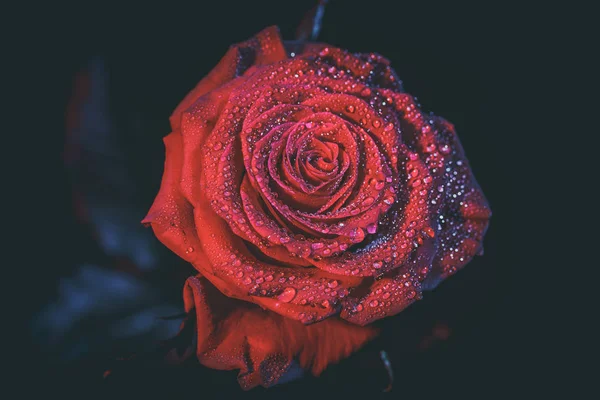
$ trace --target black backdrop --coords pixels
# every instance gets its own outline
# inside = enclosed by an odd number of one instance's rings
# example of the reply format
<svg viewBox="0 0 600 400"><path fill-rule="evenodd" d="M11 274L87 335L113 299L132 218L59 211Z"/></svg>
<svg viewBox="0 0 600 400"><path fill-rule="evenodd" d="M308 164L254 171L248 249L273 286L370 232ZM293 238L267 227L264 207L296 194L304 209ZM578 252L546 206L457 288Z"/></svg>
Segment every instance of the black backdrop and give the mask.
<svg viewBox="0 0 600 400"><path fill-rule="evenodd" d="M492 397L517 390L527 378L535 334L530 333L522 276L524 250L516 240L515 157L516 131L508 131L515 117L506 96L520 89L508 77L518 55L511 53L515 34L502 9L448 3L332 0L326 9L320 41L359 52L377 52L389 58L408 92L417 96L424 109L440 115L454 123L479 182L490 203L494 215L485 241L485 254L406 311L383 322L384 334L352 357L328 369L320 379L307 378L266 390L258 389L244 394L250 397L364 395L379 397L388 377L377 355L381 349L389 354L395 374L394 388L386 398L454 396ZM55 9L48 32L53 39L40 62L47 65L53 119L49 119L43 139L51 153L52 180L41 180L53 213L47 217L49 226L60 226L61 235L47 235L53 267L45 269L43 282L34 283L33 310L38 313L59 296L59 282L87 262L109 264L86 225L77 220L72 186L83 184L64 166L65 110L72 95L74 76L100 58L109 78L106 83L110 110L125 158L126 168L135 179L135 189L130 196L138 211L133 219L141 219L158 189L164 156L161 138L169 132L168 116L183 96L215 65L230 44L245 40L268 25L278 25L284 38L291 40L300 21L314 1L201 2L176 7L168 3L138 8L91 3L82 8ZM128 350L122 344L110 352L97 352L74 363L59 362L56 351L37 342L32 347L36 362L31 374L57 393L109 397L125 393L143 396L164 395L208 398L243 394L235 381L235 374L188 366L177 369L124 368L102 381L102 373L117 352ZM417 343L439 325L448 327L450 336L423 349L412 350L402 342ZM182 280L190 271L179 265L182 272L174 280L164 283L166 295L179 300ZM110 209L113 187L101 197ZM158 274L152 278L157 283L169 276ZM84 183L101 189L102 181Z"/></svg>

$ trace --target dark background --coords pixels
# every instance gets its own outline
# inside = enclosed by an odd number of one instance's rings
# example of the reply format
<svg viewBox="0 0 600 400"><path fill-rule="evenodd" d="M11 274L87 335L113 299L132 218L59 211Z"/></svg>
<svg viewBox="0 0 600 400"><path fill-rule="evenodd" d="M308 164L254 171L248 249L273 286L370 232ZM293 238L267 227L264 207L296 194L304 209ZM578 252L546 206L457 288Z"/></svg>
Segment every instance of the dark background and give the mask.
<svg viewBox="0 0 600 400"><path fill-rule="evenodd" d="M243 41L269 25L278 25L284 39L293 39L298 24L315 1L224 1L176 6L109 7L100 3L76 7L53 8L49 24L39 25L39 36L51 35L50 44L40 53L39 64L45 65L44 94L49 100L41 147L49 158L47 165L48 178L39 182L52 213L45 216L47 256L51 261L43 268L43 279L31 283L32 316L28 331L31 335L29 377L50 393L108 398L125 394L149 397L160 395L206 398L242 395L233 372L214 371L193 364L174 369L134 365L115 367L114 358L128 353L152 350L155 343L177 331L178 321L161 321L159 317L180 312L182 283L193 271L165 249L139 224L158 190L165 155L161 138L169 132L168 116L185 94L214 66L232 43ZM474 4L332 0L326 10L319 40L356 52L377 52L390 59L407 92L417 96L423 108L454 122L469 160L494 214L484 243L485 253L400 315L382 320L383 335L351 357L331 367L318 379L310 377L266 390L259 388L244 394L249 397L364 396L395 398L454 396L491 398L524 391L540 372L537 347L545 328L532 323L535 313L530 306L522 222L517 229L518 189L521 179L527 179L519 162L519 114L512 99L520 89L514 70L520 65L518 21L501 6L478 6ZM87 108L73 107L75 77L82 76L95 83ZM387 351L396 375L392 392L381 394L388 378L377 353ZM87 116L82 128L67 135L67 116ZM113 371L106 381L101 378L106 368ZM545 388L551 390L555 382L545 382Z"/></svg>

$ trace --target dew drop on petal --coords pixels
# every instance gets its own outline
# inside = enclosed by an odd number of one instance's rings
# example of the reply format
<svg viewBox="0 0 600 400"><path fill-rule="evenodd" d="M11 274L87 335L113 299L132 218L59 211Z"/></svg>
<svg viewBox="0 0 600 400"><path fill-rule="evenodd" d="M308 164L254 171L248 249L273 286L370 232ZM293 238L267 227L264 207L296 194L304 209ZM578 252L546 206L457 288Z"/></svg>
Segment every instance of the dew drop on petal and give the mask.
<svg viewBox="0 0 600 400"><path fill-rule="evenodd" d="M377 229L377 224L373 223L369 223L366 228L368 233L371 234L372 234L376 233Z"/></svg>
<svg viewBox="0 0 600 400"><path fill-rule="evenodd" d="M287 236L283 236L279 238L280 242L284 244L290 242L291 238Z"/></svg>
<svg viewBox="0 0 600 400"><path fill-rule="evenodd" d="M353 243L357 243L361 242L364 238L365 237L365 233L359 226L351 231L349 235L350 239Z"/></svg>
<svg viewBox="0 0 600 400"><path fill-rule="evenodd" d="M284 291L278 296L278 300L282 301L287 303L293 300L296 295L297 292L295 288L291 287L288 287L284 289Z"/></svg>
<svg viewBox="0 0 600 400"><path fill-rule="evenodd" d="M442 154L449 154L451 151L451 147L446 144L445 144L439 149Z"/></svg>

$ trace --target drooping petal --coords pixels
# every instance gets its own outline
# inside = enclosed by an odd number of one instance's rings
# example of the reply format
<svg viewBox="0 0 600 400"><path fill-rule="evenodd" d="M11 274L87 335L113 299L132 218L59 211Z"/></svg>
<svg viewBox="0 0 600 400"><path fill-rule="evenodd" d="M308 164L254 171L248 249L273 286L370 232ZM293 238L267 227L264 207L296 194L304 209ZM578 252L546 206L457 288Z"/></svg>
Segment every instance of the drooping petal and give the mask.
<svg viewBox="0 0 600 400"><path fill-rule="evenodd" d="M188 278L184 291L184 300L186 312L195 312L197 331L197 355L200 362L208 367L225 370L239 369L238 382L246 390L259 385L268 387L276 383L289 368L295 358L303 368L310 370L317 376L324 370L326 366L348 356L378 334L375 328L355 325L336 319L329 319L320 323L306 326L297 321L282 316L250 304L227 298L213 287L201 276Z"/></svg>

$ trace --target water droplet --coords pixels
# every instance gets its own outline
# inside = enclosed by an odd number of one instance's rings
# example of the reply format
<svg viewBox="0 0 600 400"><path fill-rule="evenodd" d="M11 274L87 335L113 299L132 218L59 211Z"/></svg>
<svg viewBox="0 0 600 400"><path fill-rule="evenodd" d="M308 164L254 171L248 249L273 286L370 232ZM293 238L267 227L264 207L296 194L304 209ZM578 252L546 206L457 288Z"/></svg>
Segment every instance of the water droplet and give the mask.
<svg viewBox="0 0 600 400"><path fill-rule="evenodd" d="M186 253L190 253L194 252L194 248L191 246L186 249Z"/></svg>
<svg viewBox="0 0 600 400"><path fill-rule="evenodd" d="M355 111L355 107L353 105L349 105L346 107L346 111L348 111L350 113L354 113Z"/></svg>
<svg viewBox="0 0 600 400"><path fill-rule="evenodd" d="M385 299L387 299L392 295L388 292L387 292L383 294L382 298Z"/></svg>
<svg viewBox="0 0 600 400"><path fill-rule="evenodd" d="M292 287L288 287L284 289L284 291L278 296L278 300L288 303L293 300L296 295L297 292L295 288Z"/></svg>
<svg viewBox="0 0 600 400"><path fill-rule="evenodd" d="M373 268L378 269L380 269L382 267L382 263L379 261L377 261L373 263Z"/></svg>
<svg viewBox="0 0 600 400"><path fill-rule="evenodd" d="M361 312L363 310L363 306L362 304L358 304L355 309L357 312Z"/></svg>
<svg viewBox="0 0 600 400"><path fill-rule="evenodd" d="M238 271L236 274L236 277L240 278L244 275L242 271Z"/></svg>
<svg viewBox="0 0 600 400"><path fill-rule="evenodd" d="M379 128L381 125L381 121L376 119L376 120L373 121L372 124L375 128Z"/></svg>
<svg viewBox="0 0 600 400"><path fill-rule="evenodd" d="M273 280L273 276L272 275L268 275L264 278L265 280L265 281L269 282Z"/></svg>
<svg viewBox="0 0 600 400"><path fill-rule="evenodd" d="M329 282L328 285L330 288L334 288L338 286L338 284L339 284L337 280L333 280Z"/></svg>
<svg viewBox="0 0 600 400"><path fill-rule="evenodd" d="M322 306L326 308L329 307L330 304L328 300L323 300L321 303Z"/></svg>
<svg viewBox="0 0 600 400"><path fill-rule="evenodd" d="M362 203L363 206L368 206L372 204L373 204L374 200L374 198L372 197L367 197Z"/></svg>
<svg viewBox="0 0 600 400"><path fill-rule="evenodd" d="M283 236L279 238L280 242L284 244L290 242L291 238L287 236Z"/></svg>
<svg viewBox="0 0 600 400"><path fill-rule="evenodd" d="M410 238L415 236L415 230L411 228L407 230L406 229L405 235L406 233L406 236Z"/></svg>
<svg viewBox="0 0 600 400"><path fill-rule="evenodd" d="M379 304L378 300L374 299L375 300L370 301L369 305L372 307L377 307Z"/></svg>
<svg viewBox="0 0 600 400"><path fill-rule="evenodd" d="M376 233L377 229L377 224L373 223L369 223L366 228L368 233L371 234L372 234Z"/></svg>
<svg viewBox="0 0 600 400"><path fill-rule="evenodd" d="M252 279L251 278L247 276L247 277L244 278L242 282L247 285L249 285L252 281Z"/></svg>
<svg viewBox="0 0 600 400"><path fill-rule="evenodd" d="M320 249L324 247L324 244L320 242L315 242L317 243L312 243L311 246L312 249L316 250Z"/></svg>
<svg viewBox="0 0 600 400"><path fill-rule="evenodd" d="M213 149L216 151L217 151L221 149L222 149L222 144L221 142L217 142L213 145Z"/></svg>
<svg viewBox="0 0 600 400"><path fill-rule="evenodd" d="M362 241L363 240L365 236L365 232L359 227L357 227L350 232L349 236L350 240L354 243L358 243Z"/></svg>

